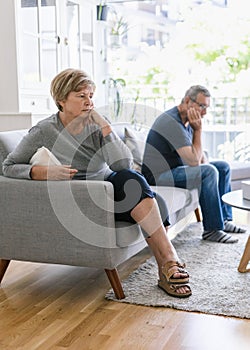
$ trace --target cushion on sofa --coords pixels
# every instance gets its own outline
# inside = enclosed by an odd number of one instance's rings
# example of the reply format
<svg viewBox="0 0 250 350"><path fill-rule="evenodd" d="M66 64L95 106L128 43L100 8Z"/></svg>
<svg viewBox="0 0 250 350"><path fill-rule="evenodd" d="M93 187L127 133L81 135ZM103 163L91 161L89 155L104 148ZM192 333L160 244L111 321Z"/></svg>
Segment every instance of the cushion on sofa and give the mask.
<svg viewBox="0 0 250 350"><path fill-rule="evenodd" d="M232 161L231 163L230 161L231 173L231 187L232 191L242 189L241 182L246 180L250 180L250 162L244 162L236 161Z"/></svg>
<svg viewBox="0 0 250 350"><path fill-rule="evenodd" d="M111 124L113 129L124 142L130 150L133 156L134 160L134 167L133 167L136 171L141 172L141 168L142 164L144 150L145 148L146 140L149 128L147 126L137 125L138 124L133 125L129 123L125 122L119 122Z"/></svg>
<svg viewBox="0 0 250 350"><path fill-rule="evenodd" d="M250 178L250 162L244 162L232 161L234 162L230 162L231 170L231 179L233 180L237 180L245 178Z"/></svg>
<svg viewBox="0 0 250 350"><path fill-rule="evenodd" d="M126 127L125 126L124 133L124 141L127 146L130 150L133 156L134 164L133 169L141 173L142 162L143 160L143 156L145 145L145 140L139 138L134 131Z"/></svg>
<svg viewBox="0 0 250 350"><path fill-rule="evenodd" d="M19 143L22 139L27 133L29 131L26 129L22 129L24 130L20 130L6 131L0 132L0 173L2 176L2 163L7 156Z"/></svg>

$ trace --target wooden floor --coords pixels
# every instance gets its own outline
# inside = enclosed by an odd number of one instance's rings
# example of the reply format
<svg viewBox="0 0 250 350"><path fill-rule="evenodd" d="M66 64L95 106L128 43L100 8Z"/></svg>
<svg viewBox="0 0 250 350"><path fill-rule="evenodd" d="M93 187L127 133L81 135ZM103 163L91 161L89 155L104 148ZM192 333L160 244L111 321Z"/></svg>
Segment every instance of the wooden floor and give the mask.
<svg viewBox="0 0 250 350"><path fill-rule="evenodd" d="M3 280L0 290L0 350L48 350L52 349L61 350L101 349L117 350L121 349L142 350L150 349L155 350L165 349L170 350L213 350L230 349L250 350L250 320L186 312L165 308L145 307L109 301L105 300L104 295L110 287L104 271L85 268L18 262L12 261ZM145 250L118 268L120 275L123 279L150 255L149 250ZM249 288L250 273L246 276L247 284L241 288ZM242 211L236 214L242 215Z"/></svg>

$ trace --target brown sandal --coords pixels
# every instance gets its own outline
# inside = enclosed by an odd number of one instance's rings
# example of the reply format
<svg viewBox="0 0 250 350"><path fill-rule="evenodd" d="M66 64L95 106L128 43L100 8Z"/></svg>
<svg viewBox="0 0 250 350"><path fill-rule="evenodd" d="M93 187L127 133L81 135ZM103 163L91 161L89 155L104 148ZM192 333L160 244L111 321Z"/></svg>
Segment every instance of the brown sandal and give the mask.
<svg viewBox="0 0 250 350"><path fill-rule="evenodd" d="M158 287L164 290L168 295L176 297L183 298L188 297L192 295L192 292L190 286L186 284L175 284L169 283L166 281L158 280ZM189 290L185 292L187 293L179 293L178 290L183 287L189 288L187 289Z"/></svg>
<svg viewBox="0 0 250 350"><path fill-rule="evenodd" d="M180 262L176 261L169 261L162 266L162 276L160 276L161 280L166 280L167 283L181 284L190 282L189 281L189 275L185 269L185 264L181 264ZM174 278L175 273L180 273L188 275L186 276L188 277L180 278Z"/></svg>

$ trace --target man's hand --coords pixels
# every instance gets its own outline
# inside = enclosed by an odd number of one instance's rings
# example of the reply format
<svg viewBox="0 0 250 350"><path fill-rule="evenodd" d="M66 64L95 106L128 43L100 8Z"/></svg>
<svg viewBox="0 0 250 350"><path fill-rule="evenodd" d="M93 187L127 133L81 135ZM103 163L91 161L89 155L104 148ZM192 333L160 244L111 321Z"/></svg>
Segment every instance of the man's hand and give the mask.
<svg viewBox="0 0 250 350"><path fill-rule="evenodd" d="M33 166L30 174L32 179L35 180L69 180L73 178L73 177L78 171L77 169L73 169L70 165L60 165L56 166Z"/></svg>
<svg viewBox="0 0 250 350"><path fill-rule="evenodd" d="M197 166L201 164L203 155L201 139L202 129L202 121L200 112L197 109L193 108L189 108L187 111L187 118L189 122L189 123L193 130L193 134L192 145L183 147L178 149L177 151L179 155L186 164L190 166Z"/></svg>
<svg viewBox="0 0 250 350"><path fill-rule="evenodd" d="M192 130L198 131L202 129L202 120L201 115L197 109L193 108L189 108L187 111L187 115L190 126L194 129Z"/></svg>

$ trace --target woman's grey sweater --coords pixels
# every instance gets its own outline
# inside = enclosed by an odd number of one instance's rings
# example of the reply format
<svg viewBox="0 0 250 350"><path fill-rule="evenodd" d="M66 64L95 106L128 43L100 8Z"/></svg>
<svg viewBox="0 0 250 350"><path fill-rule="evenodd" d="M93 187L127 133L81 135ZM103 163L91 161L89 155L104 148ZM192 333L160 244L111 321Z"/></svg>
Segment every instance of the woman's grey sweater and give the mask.
<svg viewBox="0 0 250 350"><path fill-rule="evenodd" d="M64 127L57 113L53 115L39 122L36 126L32 127L13 152L9 154L3 163L3 174L9 177L30 179L30 173L32 165L29 162L32 157L38 149L43 146L49 149L60 162L65 165L70 165L79 171L74 178L84 179L104 180L114 171L118 171L132 167L133 159L131 152L115 132L111 132L107 137L103 137L100 126L95 124L90 124L86 125L82 133L75 135L71 135Z"/></svg>

